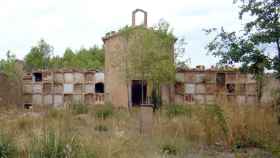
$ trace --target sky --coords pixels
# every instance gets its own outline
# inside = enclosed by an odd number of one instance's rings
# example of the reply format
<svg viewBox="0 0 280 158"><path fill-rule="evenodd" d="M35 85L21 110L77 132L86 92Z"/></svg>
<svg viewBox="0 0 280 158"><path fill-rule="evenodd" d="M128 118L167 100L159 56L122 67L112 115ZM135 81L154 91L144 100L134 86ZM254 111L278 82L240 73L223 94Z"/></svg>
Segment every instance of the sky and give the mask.
<svg viewBox="0 0 280 158"><path fill-rule="evenodd" d="M152 0L103 0L101 1L86 0L0 0L0 59L4 59L8 50L15 54L17 58L22 59L28 53L32 46L36 45L39 40L43 38L54 47L54 55L63 55L65 49L69 47L75 51L83 47L87 48L96 45L103 46L102 37L108 32L117 30L126 25L131 25L131 12L137 8L140 8L148 12L148 25L152 26L157 23L160 19L164 19L169 22L174 32L177 37L184 37L187 43L184 58L190 58L190 62L191 66L202 65L210 66L216 63L217 59L207 54L205 47L210 40L201 29L204 29L223 26L228 31L237 30L241 28L243 22L238 19L238 6L233 4L233 0ZM138 22L143 20L141 14L136 17Z"/></svg>

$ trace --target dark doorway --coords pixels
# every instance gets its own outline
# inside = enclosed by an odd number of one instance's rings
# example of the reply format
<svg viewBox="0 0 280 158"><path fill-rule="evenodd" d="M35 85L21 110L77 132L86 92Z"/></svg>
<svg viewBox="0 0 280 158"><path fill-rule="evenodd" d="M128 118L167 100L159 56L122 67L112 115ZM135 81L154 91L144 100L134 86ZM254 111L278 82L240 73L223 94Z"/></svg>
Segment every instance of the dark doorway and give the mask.
<svg viewBox="0 0 280 158"><path fill-rule="evenodd" d="M132 83L131 89L132 95L131 94L132 100L132 105L134 106L138 106L145 103L147 98L147 85L146 81L137 80L133 80ZM142 93L143 95L143 103L142 100Z"/></svg>
<svg viewBox="0 0 280 158"><path fill-rule="evenodd" d="M33 75L35 82L41 82L42 80L42 73L33 73Z"/></svg>
<svg viewBox="0 0 280 158"><path fill-rule="evenodd" d="M225 88L225 73L217 73L216 78L217 91L219 92L223 92Z"/></svg>
<svg viewBox="0 0 280 158"><path fill-rule="evenodd" d="M104 93L104 84L102 83L96 83L95 86L95 93Z"/></svg>

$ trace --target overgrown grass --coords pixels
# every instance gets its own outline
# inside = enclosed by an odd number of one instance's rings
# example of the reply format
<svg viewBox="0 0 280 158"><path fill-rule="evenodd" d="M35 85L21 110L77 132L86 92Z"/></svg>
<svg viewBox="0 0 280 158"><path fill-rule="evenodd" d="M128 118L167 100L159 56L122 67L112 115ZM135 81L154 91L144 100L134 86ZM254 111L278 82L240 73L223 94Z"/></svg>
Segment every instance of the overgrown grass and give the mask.
<svg viewBox="0 0 280 158"><path fill-rule="evenodd" d="M0 133L0 158L16 158L18 155L18 153L16 145L14 141L10 136L6 134Z"/></svg>
<svg viewBox="0 0 280 158"><path fill-rule="evenodd" d="M74 114L78 114L76 115L81 114L87 114L89 110L88 106L80 103L76 103L69 105L69 107L70 111Z"/></svg>
<svg viewBox="0 0 280 158"><path fill-rule="evenodd" d="M0 154L8 155L8 157L39 158L81 157L82 158L93 157L107 158L114 157L118 158L145 157L222 157L227 154L243 155L239 157L249 157L249 152L255 152L257 156L260 151L270 154L276 157L280 157L280 127L277 122L277 115L272 107L264 106L242 106L220 105L175 105L163 106L161 110L153 114L153 118L152 131L146 136L140 134L140 120L139 109L128 110L126 109L115 109L110 105L87 107L83 111L84 105L79 105L66 109L42 109L35 112L35 115L17 109L9 110L8 114L0 117L0 126L3 133L9 133L0 137ZM12 155L20 153L20 156Z"/></svg>
<svg viewBox="0 0 280 158"><path fill-rule="evenodd" d="M166 113L169 118L175 117L178 116L184 116L191 117L192 111L190 110L192 109L187 106L176 104L173 105L170 105L166 106Z"/></svg>
<svg viewBox="0 0 280 158"><path fill-rule="evenodd" d="M113 109L112 105L108 104L107 104L103 106L102 105L97 108L95 114L95 115L97 118L105 120L106 119L112 116L113 114Z"/></svg>

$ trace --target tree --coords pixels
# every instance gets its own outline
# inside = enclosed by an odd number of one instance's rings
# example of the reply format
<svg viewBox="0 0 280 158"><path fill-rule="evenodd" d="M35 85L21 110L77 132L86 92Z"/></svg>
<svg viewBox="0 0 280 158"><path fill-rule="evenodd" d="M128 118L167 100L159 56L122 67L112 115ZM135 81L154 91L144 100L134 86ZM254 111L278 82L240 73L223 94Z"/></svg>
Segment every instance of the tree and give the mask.
<svg viewBox="0 0 280 158"><path fill-rule="evenodd" d="M50 57L51 59L51 54L53 51L53 47L46 42L44 42L46 41L42 39L38 42L37 46L33 46L30 51L25 57L25 59L26 69L30 71L30 70L37 69L45 69L49 67Z"/></svg>
<svg viewBox="0 0 280 158"><path fill-rule="evenodd" d="M75 63L76 61L76 56L74 52L69 48L68 47L65 51L62 59L63 63L63 67L66 68L74 68L80 66Z"/></svg>
<svg viewBox="0 0 280 158"><path fill-rule="evenodd" d="M276 46L275 53L276 54L273 60L273 67L278 73L276 77L280 79L280 23L280 1L278 0L235 0L235 3L240 2L241 2L240 9L241 9L239 15L240 19L243 19L246 14L249 14L251 20L245 24L245 29L244 27L245 33L249 35L252 42L256 45L266 45L266 47L271 47L269 46L274 45Z"/></svg>
<svg viewBox="0 0 280 158"><path fill-rule="evenodd" d="M6 60L4 60L4 59L0 61L0 72L1 72L5 73L8 77L8 79L13 86L13 90L12 88L11 91L16 98L15 100L21 100L22 96L22 78L24 73L23 70L23 63L22 63L16 59L16 56L9 51L8 51L6 55Z"/></svg>
<svg viewBox="0 0 280 158"><path fill-rule="evenodd" d="M215 36L212 41L210 41L206 48L210 54L220 58L219 64L228 65L241 64L241 71L250 73L254 74L258 84L258 100L260 101L262 94L263 79L265 70L273 68L279 74L276 76L280 78L280 48L279 44L280 40L280 21L279 23L280 14L279 10L280 4L280 0L235 0L235 3L241 2L239 16L241 21L247 13L249 13L250 19L245 25L243 30L236 32L226 32L223 28L220 30L215 29L204 30L209 34L215 32ZM273 60L268 52L274 51L277 52ZM271 47L274 43L276 46L276 50Z"/></svg>
<svg viewBox="0 0 280 158"><path fill-rule="evenodd" d="M160 21L160 23L156 26L151 29L148 29L142 26L136 27L126 27L120 30L121 34L127 42L126 48L124 50L126 51L124 56L119 55L118 57L117 64L121 64L122 69L125 74L126 80L129 82L136 79L142 80L142 92L143 94L143 81L146 81L152 85L152 90L155 98L159 98L154 100L154 104L159 106L160 102L160 89L162 84L172 83L175 79L176 67L174 60L173 46L176 41L176 39L170 30L167 22ZM144 98L142 93L142 102L143 104Z"/></svg>
<svg viewBox="0 0 280 158"><path fill-rule="evenodd" d="M240 68L241 72L249 73L253 74L257 81L257 91L258 101L260 102L262 95L262 91L264 76L265 69L271 69L271 61L269 57L265 55L264 51L258 48L255 44L250 38L246 38L245 36L239 37L236 34L236 32L232 32L228 33L222 27L219 33L217 29L213 29L205 30L208 34L215 32L217 33L214 38L206 47L209 53L210 53L216 57L220 57L219 65L230 65L241 64Z"/></svg>

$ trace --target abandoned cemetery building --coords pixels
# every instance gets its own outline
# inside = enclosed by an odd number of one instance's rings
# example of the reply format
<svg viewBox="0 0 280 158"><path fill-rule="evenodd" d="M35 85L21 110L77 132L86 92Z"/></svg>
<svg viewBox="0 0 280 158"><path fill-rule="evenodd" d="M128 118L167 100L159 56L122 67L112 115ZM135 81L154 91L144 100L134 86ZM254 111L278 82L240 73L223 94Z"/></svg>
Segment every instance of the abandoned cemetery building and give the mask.
<svg viewBox="0 0 280 158"><path fill-rule="evenodd" d="M41 71L35 71L31 73L26 74L23 79L23 90L24 94L23 101L26 108L33 105L47 105L51 106L58 107L68 104L77 103L81 103L89 105L98 104L104 104L104 74L101 72L92 71L70 70L58 70L54 71L46 70Z"/></svg>
<svg viewBox="0 0 280 158"><path fill-rule="evenodd" d="M34 71L25 75L23 79L23 103L26 108L35 105L44 105L58 107L64 106L65 104L82 103L88 105L103 104L107 102L115 106L130 107L136 105L147 104L151 103L151 95L148 81L144 81L137 77L127 80L124 73L124 63L133 61L123 61L128 55L132 39L123 37L120 32L111 32L107 34L103 38L105 53L105 65L104 72L100 72L92 70L46 70ZM213 104L220 100L236 104L255 104L257 100L257 84L252 75L248 74L243 74L236 70L219 70L214 68L206 69L202 65L192 69L177 69L176 74L176 83L163 85L161 86L160 91L161 97L163 104L168 104L172 103L181 104ZM270 85L280 85L279 81L275 80L270 76L264 89L262 101L267 102L272 100L270 93L272 89L278 87ZM151 29L147 27L147 12L137 8L132 14L132 24L131 29L137 29L135 18L136 13L140 12L144 14L144 30L151 34L156 33ZM173 62L175 39L173 44L167 47L171 47L170 52Z"/></svg>

